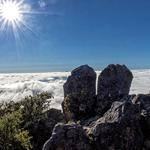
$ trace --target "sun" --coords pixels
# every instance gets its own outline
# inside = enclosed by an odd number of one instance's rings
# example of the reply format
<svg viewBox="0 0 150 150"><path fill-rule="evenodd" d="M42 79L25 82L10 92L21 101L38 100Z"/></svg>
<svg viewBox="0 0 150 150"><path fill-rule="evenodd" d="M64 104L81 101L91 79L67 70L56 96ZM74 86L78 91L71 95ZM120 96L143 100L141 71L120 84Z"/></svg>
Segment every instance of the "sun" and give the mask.
<svg viewBox="0 0 150 150"><path fill-rule="evenodd" d="M21 7L22 1L19 2L14 0L2 0L4 1L0 1L0 16L1 20L2 20L7 23L11 23L12 24L16 22L16 23L21 21L22 17Z"/></svg>
<svg viewBox="0 0 150 150"><path fill-rule="evenodd" d="M15 2L11 1L8 1L4 2L2 5L1 3L0 11L2 18L7 21L12 22L16 21L21 19L21 14L19 8L19 7Z"/></svg>
<svg viewBox="0 0 150 150"><path fill-rule="evenodd" d="M24 35L30 33L33 35L37 37L37 33L35 31L36 28L34 27L37 17L43 15L53 15L53 12L52 14L49 12L42 12L34 7L32 7L32 3L28 2L25 0L0 0L0 36L2 35L12 37L9 35L13 35L15 39L18 43L24 38L21 38L26 36Z"/></svg>
<svg viewBox="0 0 150 150"><path fill-rule="evenodd" d="M33 14L33 12L31 10L30 4L26 3L25 4L25 0L0 0L0 33L4 33L8 34L12 33L17 40L19 39L21 34L24 34L26 30L32 30L30 26L30 23L29 18L31 18Z"/></svg>

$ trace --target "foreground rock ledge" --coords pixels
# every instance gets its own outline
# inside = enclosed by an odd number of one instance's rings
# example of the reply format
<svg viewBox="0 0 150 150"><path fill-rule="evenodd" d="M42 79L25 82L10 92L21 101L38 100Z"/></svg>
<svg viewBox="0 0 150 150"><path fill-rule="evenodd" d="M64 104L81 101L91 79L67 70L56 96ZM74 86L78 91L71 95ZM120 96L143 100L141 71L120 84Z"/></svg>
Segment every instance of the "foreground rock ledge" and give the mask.
<svg viewBox="0 0 150 150"><path fill-rule="evenodd" d="M65 118L68 123L60 123L55 126L53 130L52 135L48 141L43 145L43 150L150 150L150 95L129 95L129 92L133 76L130 70L124 65L110 65L104 69L101 73L98 78L98 93L96 96L96 74L92 68L86 65L85 65L77 68L78 69L73 70L71 75L68 79L64 86L64 100L62 106Z"/></svg>
<svg viewBox="0 0 150 150"><path fill-rule="evenodd" d="M43 149L46 150L92 150L92 145L91 147L90 142L86 136L85 132L84 131L82 126L74 123L70 124L66 124L66 125L61 123L56 125L53 131L53 133L51 137L45 144Z"/></svg>

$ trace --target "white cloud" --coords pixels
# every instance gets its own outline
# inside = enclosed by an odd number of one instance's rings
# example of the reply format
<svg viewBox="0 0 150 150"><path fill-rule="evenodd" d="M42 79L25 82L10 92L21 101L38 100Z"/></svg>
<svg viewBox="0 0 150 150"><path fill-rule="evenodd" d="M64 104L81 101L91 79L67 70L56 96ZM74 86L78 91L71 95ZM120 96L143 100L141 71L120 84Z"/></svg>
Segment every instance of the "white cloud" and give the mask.
<svg viewBox="0 0 150 150"><path fill-rule="evenodd" d="M52 92L54 97L52 100L51 104L53 107L61 109L61 107L60 103L62 102L63 98L63 85L67 78L67 76L71 73L67 72L63 72L57 73L59 72L55 72L51 73L39 73L15 74L0 74L0 101L8 101L12 100L14 101L18 101L25 97L26 96L31 95L35 95L44 91Z"/></svg>
<svg viewBox="0 0 150 150"><path fill-rule="evenodd" d="M52 72L50 73L37 73L17 74L0 74L0 101L9 101L11 100L18 101L20 100L26 96L30 95L34 95L43 91L53 92L54 96L54 98L51 103L52 107L56 108L61 109L61 103L63 99L63 85L70 74L69 72ZM144 93L144 94L149 93L150 89L150 70L135 70L134 72L133 70L134 78L131 89L131 94ZM96 73L99 74L99 72Z"/></svg>

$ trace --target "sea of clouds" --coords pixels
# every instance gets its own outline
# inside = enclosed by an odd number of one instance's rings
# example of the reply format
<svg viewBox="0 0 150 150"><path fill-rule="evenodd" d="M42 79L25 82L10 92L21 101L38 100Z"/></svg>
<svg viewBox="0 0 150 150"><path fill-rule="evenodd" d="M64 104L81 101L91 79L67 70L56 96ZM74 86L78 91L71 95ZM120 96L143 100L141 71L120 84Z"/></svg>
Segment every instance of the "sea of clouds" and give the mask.
<svg viewBox="0 0 150 150"><path fill-rule="evenodd" d="M14 101L18 101L29 95L35 95L44 91L47 91L53 93L54 99L52 99L51 103L51 107L61 109L61 103L63 99L63 85L70 74L70 72L52 72L48 73L16 73L4 74L0 74L0 101L8 101L12 100ZM133 80L130 93L133 94L137 94L141 93L145 94L150 92L150 70L133 70L134 79ZM97 71L97 75L101 72Z"/></svg>

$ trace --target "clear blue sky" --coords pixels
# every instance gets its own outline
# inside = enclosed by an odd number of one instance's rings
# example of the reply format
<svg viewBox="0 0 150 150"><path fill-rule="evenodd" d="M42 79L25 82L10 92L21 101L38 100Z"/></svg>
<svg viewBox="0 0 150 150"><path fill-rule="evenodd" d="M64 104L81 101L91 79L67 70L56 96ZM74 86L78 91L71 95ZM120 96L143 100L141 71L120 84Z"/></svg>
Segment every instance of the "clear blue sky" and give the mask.
<svg viewBox="0 0 150 150"><path fill-rule="evenodd" d="M41 14L29 16L30 25L33 32L30 31L21 27L20 30L20 40L15 40L11 32L0 31L0 71L22 71L26 72L43 71L56 71L69 70L81 64L88 64L97 69L101 69L110 63L118 63L125 64L131 68L150 68L150 0L44 0L39 2L38 0L27 0L26 2L31 6L32 10L41 12Z"/></svg>

